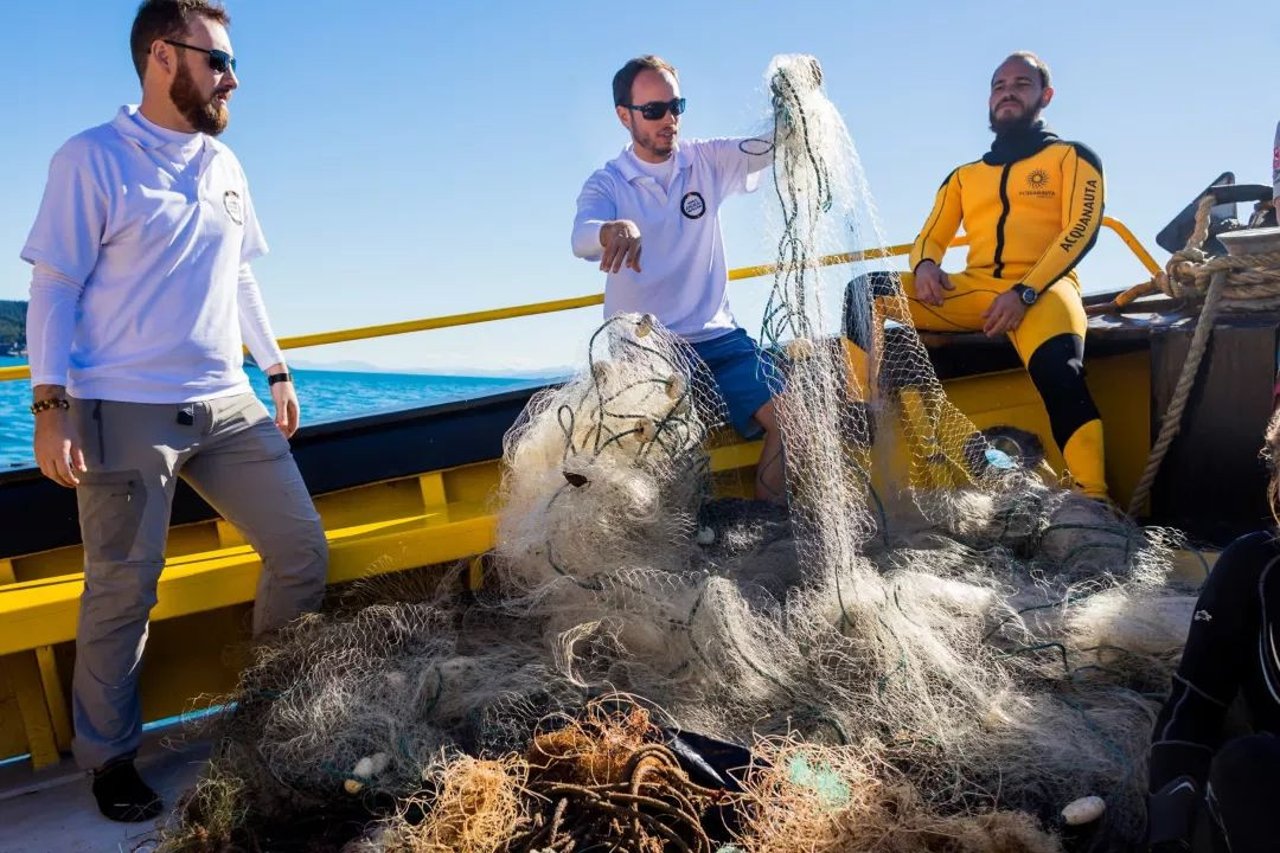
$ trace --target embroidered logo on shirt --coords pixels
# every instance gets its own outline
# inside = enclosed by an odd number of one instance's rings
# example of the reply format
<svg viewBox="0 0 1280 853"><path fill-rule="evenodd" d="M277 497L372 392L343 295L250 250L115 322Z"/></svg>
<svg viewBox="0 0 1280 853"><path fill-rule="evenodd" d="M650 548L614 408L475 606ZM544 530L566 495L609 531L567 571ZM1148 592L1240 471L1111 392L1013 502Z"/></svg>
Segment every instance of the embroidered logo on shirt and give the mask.
<svg viewBox="0 0 1280 853"><path fill-rule="evenodd" d="M683 196L681 203L681 209L683 214L688 218L693 219L697 219L703 216L706 211L706 207L705 200L699 192L695 191L690 191Z"/></svg>
<svg viewBox="0 0 1280 853"><path fill-rule="evenodd" d="M1213 617L1207 610L1202 609L1196 611L1193 617L1193 621L1200 622L1211 622Z"/></svg>
<svg viewBox="0 0 1280 853"><path fill-rule="evenodd" d="M224 193L223 200L226 211L230 218L238 225L244 224L242 203L239 194L232 190L229 190Z"/></svg>
<svg viewBox="0 0 1280 853"><path fill-rule="evenodd" d="M1035 169L1026 176L1026 182L1028 189L1020 191L1019 195L1026 196L1052 197L1057 194L1048 186L1049 182L1049 175L1044 169Z"/></svg>

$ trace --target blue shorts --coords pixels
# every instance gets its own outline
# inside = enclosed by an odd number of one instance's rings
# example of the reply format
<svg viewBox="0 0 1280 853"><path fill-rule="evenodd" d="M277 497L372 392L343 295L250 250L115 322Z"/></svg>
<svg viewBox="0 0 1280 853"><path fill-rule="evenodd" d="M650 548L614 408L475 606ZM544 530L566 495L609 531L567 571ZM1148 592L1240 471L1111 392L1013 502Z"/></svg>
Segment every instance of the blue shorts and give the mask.
<svg viewBox="0 0 1280 853"><path fill-rule="evenodd" d="M753 440L764 432L752 416L774 397L768 378L774 373L768 358L743 329L736 329L716 338L690 344L710 370L722 399L728 410L730 423L741 436Z"/></svg>

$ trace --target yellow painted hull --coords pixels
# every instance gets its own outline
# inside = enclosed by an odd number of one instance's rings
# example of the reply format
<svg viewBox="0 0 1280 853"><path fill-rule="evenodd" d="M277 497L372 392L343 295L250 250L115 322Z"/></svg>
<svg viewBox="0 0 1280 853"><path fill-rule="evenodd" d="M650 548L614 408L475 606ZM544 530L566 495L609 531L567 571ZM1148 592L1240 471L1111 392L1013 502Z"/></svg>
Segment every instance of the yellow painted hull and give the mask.
<svg viewBox="0 0 1280 853"><path fill-rule="evenodd" d="M142 684L144 719L157 720L192 710L196 701L231 689L243 660L249 611L259 567L255 556L226 522L213 520L174 527L169 540L169 562L161 581ZM493 496L500 479L500 460L495 459L319 495L315 500L332 542L331 583L475 557L493 547ZM52 763L69 748L71 733L67 702L82 558L79 546L0 560L0 682L0 758L29 753L36 767ZM1150 442L1150 363L1146 350L1090 360L1089 383L1107 426L1108 476L1115 498L1124 505L1138 479ZM1025 372L1019 369L949 380L945 385L951 400L980 428L1006 424L1039 436L1049 464L1060 471L1061 464L1040 399ZM721 432L711 451L716 489L722 494L750 496L760 446Z"/></svg>

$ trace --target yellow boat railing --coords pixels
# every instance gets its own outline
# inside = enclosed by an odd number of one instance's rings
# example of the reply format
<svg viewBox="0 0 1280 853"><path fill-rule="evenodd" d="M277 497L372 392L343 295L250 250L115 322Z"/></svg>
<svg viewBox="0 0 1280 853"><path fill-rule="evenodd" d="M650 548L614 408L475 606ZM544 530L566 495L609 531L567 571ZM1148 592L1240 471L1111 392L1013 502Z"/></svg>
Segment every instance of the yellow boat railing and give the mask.
<svg viewBox="0 0 1280 853"><path fill-rule="evenodd" d="M480 583L480 556L495 546L496 526L491 499L501 484L502 462L495 458L315 495L330 547L329 582L335 584L420 567L471 560L470 584ZM243 630L261 569L258 559L234 527L216 517L173 527L167 542L166 561L153 611L152 659L143 690L146 719L162 719L191 709L193 696L219 695L235 684L241 662L224 650L244 641ZM53 765L70 747L73 730L61 659L75 637L83 579L79 544L37 553L0 557L0 759L28 754L33 768ZM1149 372L1144 353L1127 353L1096 374L1093 390L1111 428L1106 439L1114 470L1107 475L1123 505L1150 445ZM1051 433L1036 391L1025 373L1015 378L1000 374L967 378L947 389L959 409L979 413L974 425L1010 424L1046 437ZM287 338L279 344L290 349L451 327L600 305L602 294ZM710 466L721 495L750 496L761 445L727 441L710 449ZM818 262L827 266L906 255L909 244L829 256ZM1104 219L1153 275L1160 268L1121 222ZM771 275L777 265L737 268L728 275L733 281ZM26 366L0 369L0 381L28 378ZM202 643L189 643L194 631Z"/></svg>
<svg viewBox="0 0 1280 853"><path fill-rule="evenodd" d="M281 338L278 342L281 349L293 349L362 340L565 311L602 304L605 296L601 293L495 309L478 311ZM829 255L819 259L818 266L829 266L908 255L913 244L898 244L878 249ZM1123 223L1111 217L1104 217L1103 226L1113 230L1135 256L1153 276L1162 270L1160 266L1141 243ZM727 276L731 280L740 280L770 275L779 269L777 263L732 269ZM31 374L27 365L0 368L0 382L27 379ZM952 242L951 247L968 245L968 235L961 235Z"/></svg>

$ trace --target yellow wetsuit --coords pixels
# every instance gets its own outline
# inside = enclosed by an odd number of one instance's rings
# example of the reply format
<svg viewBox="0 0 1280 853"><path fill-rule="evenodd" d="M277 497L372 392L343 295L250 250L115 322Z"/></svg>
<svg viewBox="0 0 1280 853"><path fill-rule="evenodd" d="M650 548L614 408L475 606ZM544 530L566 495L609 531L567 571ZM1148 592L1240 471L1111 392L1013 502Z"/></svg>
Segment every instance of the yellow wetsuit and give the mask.
<svg viewBox="0 0 1280 853"><path fill-rule="evenodd" d="M998 138L984 159L956 168L941 185L932 211L911 252L912 271L925 259L939 263L962 223L970 241L965 271L948 275L955 290L943 292L945 303L941 308L916 301L912 275L903 275L902 286L909 299L911 318L917 328L934 331L975 331L984 328L982 315L996 297L1021 283L1039 293L1016 330L1008 334L1044 401L1053 432L1071 474L1084 493L1094 497L1106 497L1102 423L1084 380L1083 353L1087 321L1074 268L1093 245L1103 217L1104 185L1101 163L1092 151L1079 143L1063 141L1039 125L1017 136Z"/></svg>

